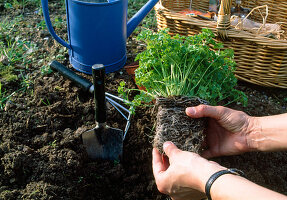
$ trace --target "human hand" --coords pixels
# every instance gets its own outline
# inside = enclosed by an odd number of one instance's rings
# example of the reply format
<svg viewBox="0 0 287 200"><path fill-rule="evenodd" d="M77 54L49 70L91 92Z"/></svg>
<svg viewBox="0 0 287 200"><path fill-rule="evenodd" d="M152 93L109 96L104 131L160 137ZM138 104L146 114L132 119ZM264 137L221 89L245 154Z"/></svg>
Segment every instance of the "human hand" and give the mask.
<svg viewBox="0 0 287 200"><path fill-rule="evenodd" d="M157 186L158 190L162 193L169 195L173 200L186 200L188 199L197 200L201 199L205 197L204 192L204 188L206 183L210 176L216 172L225 169L227 169L214 162L206 160L197 154L192 152L182 151L176 147L173 143L169 142L165 142L163 146L164 151L166 156L161 155L155 147L153 150L153 172Z"/></svg>
<svg viewBox="0 0 287 200"><path fill-rule="evenodd" d="M253 133L253 129L254 125L253 118L241 111L234 110L220 106L216 106L200 105L195 107L190 107L186 109L186 114L192 118L209 117L209 121L208 126L206 133L206 145L209 148L202 153L202 157L209 158L218 156L229 155L235 155L246 152L251 151L255 149L249 139Z"/></svg>

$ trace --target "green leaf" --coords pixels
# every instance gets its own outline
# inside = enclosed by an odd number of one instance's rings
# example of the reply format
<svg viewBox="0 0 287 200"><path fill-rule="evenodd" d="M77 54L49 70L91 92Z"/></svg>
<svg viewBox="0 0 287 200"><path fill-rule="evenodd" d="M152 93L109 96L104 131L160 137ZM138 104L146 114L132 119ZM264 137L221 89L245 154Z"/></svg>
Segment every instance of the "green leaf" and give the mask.
<svg viewBox="0 0 287 200"><path fill-rule="evenodd" d="M168 34L169 29L161 30L154 32L148 29L143 31L138 35L137 39L143 41L146 45L146 50L138 54L135 59L139 61L139 67L135 72L135 78L138 85L144 86L147 90L145 94L140 94L134 98L133 103L136 107L149 100L146 96L152 97L161 96L165 97L172 96L197 96L206 100L215 106L221 100L226 99L230 102L236 101L246 105L247 99L243 92L234 89L237 83L234 73L236 64L234 60L234 53L232 49L227 49L223 50L223 44L216 42L214 33L208 29L202 29L202 33L192 36L186 36L178 35L172 36ZM121 88L120 92L126 92L129 90ZM120 84L120 87L125 86Z"/></svg>

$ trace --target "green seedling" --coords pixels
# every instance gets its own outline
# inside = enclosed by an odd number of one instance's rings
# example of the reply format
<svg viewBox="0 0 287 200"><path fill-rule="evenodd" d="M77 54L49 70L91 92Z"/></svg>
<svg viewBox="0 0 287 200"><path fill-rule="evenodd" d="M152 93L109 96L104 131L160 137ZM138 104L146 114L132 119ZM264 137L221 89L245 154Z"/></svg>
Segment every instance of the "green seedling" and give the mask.
<svg viewBox="0 0 287 200"><path fill-rule="evenodd" d="M4 6L5 9L10 10L8 9L13 9L13 7L11 3L5 3Z"/></svg>
<svg viewBox="0 0 287 200"><path fill-rule="evenodd" d="M36 194L41 192L40 191L40 190L37 189L37 190L32 191L31 196Z"/></svg>
<svg viewBox="0 0 287 200"><path fill-rule="evenodd" d="M47 106L51 105L47 97L46 98L45 100L41 99L41 102L46 106Z"/></svg>
<svg viewBox="0 0 287 200"><path fill-rule="evenodd" d="M43 75L47 75L52 73L54 71L47 65L43 65L40 70L41 70L41 74Z"/></svg>
<svg viewBox="0 0 287 200"><path fill-rule="evenodd" d="M57 140L53 140L55 141L49 143L49 146L53 147L54 148L55 148L57 144L56 145Z"/></svg>
<svg viewBox="0 0 287 200"><path fill-rule="evenodd" d="M91 175L93 176L93 177L98 180L103 179L103 176L99 175L95 173Z"/></svg>
<svg viewBox="0 0 287 200"><path fill-rule="evenodd" d="M60 17L56 17L54 21L54 23L55 21L54 26L59 29L63 26L63 22L64 23L62 18Z"/></svg>
<svg viewBox="0 0 287 200"><path fill-rule="evenodd" d="M152 101L152 95L148 94L146 91L135 89L130 89L125 87L126 85L126 84L123 80L122 82L121 80L120 85L118 88L118 94L124 99L128 101L126 103L129 107L129 112L130 110L131 114L135 114L136 107L143 106L141 105L147 106L147 104L142 104L144 101L144 103L148 103ZM137 91L140 93L136 95L133 100L129 100L130 92L133 91Z"/></svg>
<svg viewBox="0 0 287 200"><path fill-rule="evenodd" d="M46 28L46 24L44 20L41 20L38 24L37 22L36 28L37 26L37 29L41 30L45 30Z"/></svg>
<svg viewBox="0 0 287 200"><path fill-rule="evenodd" d="M24 88L30 88L31 84L32 86L32 82L33 81L29 80L29 76L27 75L23 75L21 72L21 79L22 77L21 84L20 85Z"/></svg>
<svg viewBox="0 0 287 200"><path fill-rule="evenodd" d="M78 176L78 183L81 183L83 181L84 177L80 176L79 178Z"/></svg>
<svg viewBox="0 0 287 200"><path fill-rule="evenodd" d="M55 86L54 90L55 89L57 91L64 91L64 88L63 88L59 86Z"/></svg>
<svg viewBox="0 0 287 200"><path fill-rule="evenodd" d="M120 162L119 160L114 160L113 163L114 161L114 166L118 165Z"/></svg>

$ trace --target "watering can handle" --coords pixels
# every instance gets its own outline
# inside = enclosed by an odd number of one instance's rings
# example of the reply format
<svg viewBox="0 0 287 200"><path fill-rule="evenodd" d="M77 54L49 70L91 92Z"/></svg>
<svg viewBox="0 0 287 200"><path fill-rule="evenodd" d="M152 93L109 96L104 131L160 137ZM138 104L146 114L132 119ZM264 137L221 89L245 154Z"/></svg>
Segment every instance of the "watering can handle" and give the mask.
<svg viewBox="0 0 287 200"><path fill-rule="evenodd" d="M151 10L159 0L149 0L132 18L128 21L127 26L127 37L129 37L135 29L143 19Z"/></svg>
<svg viewBox="0 0 287 200"><path fill-rule="evenodd" d="M53 38L62 45L68 48L69 49L71 49L71 46L56 34L51 23L50 17L49 15L48 4L48 0L41 0L43 12L44 18L48 29Z"/></svg>

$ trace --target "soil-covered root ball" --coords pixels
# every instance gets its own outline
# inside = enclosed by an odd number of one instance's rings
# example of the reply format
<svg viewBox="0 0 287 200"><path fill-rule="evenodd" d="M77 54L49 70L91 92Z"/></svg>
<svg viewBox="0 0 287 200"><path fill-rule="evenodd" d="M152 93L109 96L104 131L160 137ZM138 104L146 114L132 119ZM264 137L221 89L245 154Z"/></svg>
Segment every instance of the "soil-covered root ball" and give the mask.
<svg viewBox="0 0 287 200"><path fill-rule="evenodd" d="M199 153L202 148L202 144L205 138L204 131L207 125L207 121L206 118L193 119L186 115L185 110L187 107L191 107L196 106L200 104L207 104L207 102L195 97L194 98L186 97L172 97L168 98L157 98L156 101L158 108L156 132L153 145L155 147L163 154L163 143L167 141L171 141L181 150Z"/></svg>

